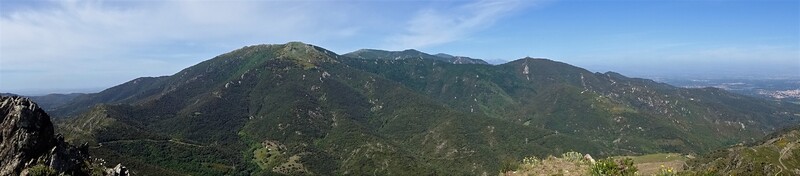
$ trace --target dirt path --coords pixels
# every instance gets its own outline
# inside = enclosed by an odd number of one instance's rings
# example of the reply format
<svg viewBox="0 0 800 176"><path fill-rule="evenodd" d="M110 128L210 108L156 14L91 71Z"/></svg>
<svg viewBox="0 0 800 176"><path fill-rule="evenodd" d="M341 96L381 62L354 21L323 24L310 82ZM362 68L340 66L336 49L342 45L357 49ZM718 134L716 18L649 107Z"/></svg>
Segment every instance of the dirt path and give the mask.
<svg viewBox="0 0 800 176"><path fill-rule="evenodd" d="M177 144L190 146L195 147L209 147L207 146L201 145L188 143L180 141L175 139L163 140L143 139L135 139L133 140L122 140L110 141L106 142L98 143L98 146L94 146L89 148L95 149L100 148L102 147L104 143L106 144L121 143L140 142L140 141L151 142L169 142Z"/></svg>
<svg viewBox="0 0 800 176"><path fill-rule="evenodd" d="M778 158L779 164L782 166L781 171L778 172L774 175L779 175L783 171L788 169L782 161L783 158L790 149L793 148L794 144L795 143L788 143L787 146L782 149Z"/></svg>

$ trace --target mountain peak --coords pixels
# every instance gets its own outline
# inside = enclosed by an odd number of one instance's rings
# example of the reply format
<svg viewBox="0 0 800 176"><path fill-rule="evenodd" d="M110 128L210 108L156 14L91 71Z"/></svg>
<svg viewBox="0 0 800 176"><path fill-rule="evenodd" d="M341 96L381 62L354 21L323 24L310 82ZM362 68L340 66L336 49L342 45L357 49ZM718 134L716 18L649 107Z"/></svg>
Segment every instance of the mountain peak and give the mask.
<svg viewBox="0 0 800 176"><path fill-rule="evenodd" d="M265 44L246 46L242 48L223 55L224 56L232 56L235 58L247 58L261 60L266 60L277 59L291 61L303 66L305 68L309 68L324 62L337 62L338 56L336 53L314 45L301 42L290 42L283 44Z"/></svg>
<svg viewBox="0 0 800 176"><path fill-rule="evenodd" d="M545 58L537 58L529 57L525 57L512 61L502 65L523 65L531 63L540 63L538 62L545 63L561 63L556 61L555 61Z"/></svg>
<svg viewBox="0 0 800 176"><path fill-rule="evenodd" d="M406 49L401 52L411 52L415 53L428 54L415 49Z"/></svg>
<svg viewBox="0 0 800 176"><path fill-rule="evenodd" d="M325 53L328 51L320 47L309 44L307 44L300 42L290 42L285 44L279 45L277 46L281 46L281 47L284 52L288 52L293 54L295 53L302 54L307 53L305 54L314 53Z"/></svg>
<svg viewBox="0 0 800 176"><path fill-rule="evenodd" d="M443 53L439 53L434 55L439 57L446 58L452 58L457 57L449 54Z"/></svg>
<svg viewBox="0 0 800 176"><path fill-rule="evenodd" d="M391 51L372 49L361 49L344 55L352 58L373 59L394 60L417 59L425 59L441 61L450 63L455 64L489 64L482 60L459 56L454 56L442 53L434 55L429 54L418 50L412 49L408 49L400 51Z"/></svg>
<svg viewBox="0 0 800 176"><path fill-rule="evenodd" d="M317 65L323 62L337 62L338 55L333 52L317 46L300 42L290 42L282 45L282 49L278 53L278 59L286 59L294 61L307 67L313 65Z"/></svg>
<svg viewBox="0 0 800 176"><path fill-rule="evenodd" d="M314 52L318 53L322 53L327 55L329 53L333 53L333 52L320 47L315 45L303 43L304 42L298 42L294 41L296 42L289 42L285 44L282 44L284 50L289 50L300 51L310 53L314 53Z"/></svg>
<svg viewBox="0 0 800 176"><path fill-rule="evenodd" d="M527 57L515 60L501 65L503 66L512 68L519 71L522 75L526 75L526 81L534 78L528 76L532 75L578 75L592 73L587 70L565 63L544 58L538 58Z"/></svg>
<svg viewBox="0 0 800 176"><path fill-rule="evenodd" d="M309 44L304 43L300 41L289 41L291 42L287 42L287 43L283 45L296 45L300 46L309 45Z"/></svg>

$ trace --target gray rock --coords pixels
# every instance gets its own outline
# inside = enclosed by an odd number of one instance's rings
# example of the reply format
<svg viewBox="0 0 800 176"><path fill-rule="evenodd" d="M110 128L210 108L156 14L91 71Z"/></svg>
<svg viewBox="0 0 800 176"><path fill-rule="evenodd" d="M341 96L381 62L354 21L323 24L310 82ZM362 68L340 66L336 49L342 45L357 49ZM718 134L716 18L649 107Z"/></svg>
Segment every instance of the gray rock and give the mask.
<svg viewBox="0 0 800 176"><path fill-rule="evenodd" d="M89 175L91 171L87 146L76 147L69 145L60 134L54 135L54 128L49 116L36 104L27 98L14 96L0 96L0 118L2 118L2 123L0 123L0 162L0 175L27 175L30 168L38 165L42 165L47 167L59 174L78 175ZM120 170L127 174L127 169L119 165Z"/></svg>
<svg viewBox="0 0 800 176"><path fill-rule="evenodd" d="M128 169L124 166L120 164L117 164L114 168L110 168L106 169L105 175L110 176L128 176L129 174L129 173Z"/></svg>
<svg viewBox="0 0 800 176"><path fill-rule="evenodd" d="M0 116L3 120L0 124L0 160L4 161L0 167L0 175L17 175L30 164L39 159L39 157L48 154L55 145L54 129L47 114L27 98L15 97L0 97Z"/></svg>

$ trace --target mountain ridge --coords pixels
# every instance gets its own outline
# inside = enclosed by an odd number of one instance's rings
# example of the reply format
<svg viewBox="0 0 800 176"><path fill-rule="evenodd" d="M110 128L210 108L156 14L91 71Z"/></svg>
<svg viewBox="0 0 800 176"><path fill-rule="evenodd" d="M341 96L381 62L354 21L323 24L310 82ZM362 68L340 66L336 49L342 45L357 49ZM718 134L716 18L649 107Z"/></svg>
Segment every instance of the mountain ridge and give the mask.
<svg viewBox="0 0 800 176"><path fill-rule="evenodd" d="M413 49L408 49L401 51L391 51L375 49L361 49L348 53L342 55L354 58L362 58L383 59L392 60L415 59L428 59L441 61L456 64L479 64L488 65L488 63L480 59L476 59L467 57L459 56L454 56L447 54L441 53L433 55L426 53Z"/></svg>
<svg viewBox="0 0 800 176"><path fill-rule="evenodd" d="M612 73L596 73L564 63L545 59L524 58L500 65L454 64L434 59L388 59L383 55L363 55L359 58L336 54L315 46L302 43L290 43L281 45L255 45L229 52L187 68L173 75L138 82L132 81L101 93L124 101L108 102L96 97L82 102L106 104L68 117L59 127L71 139L97 144L92 152L132 164L131 168L146 173L162 172L204 174L282 173L287 174L313 173L322 175L356 173L411 174L454 173L473 174L498 172L501 163L491 161L515 161L524 156L543 156L571 151L595 154L599 156L664 152L700 153L759 136L788 123L796 123L800 107L748 98L712 89L682 89L644 79L631 78ZM171 151L156 163L144 162L155 158L147 158L159 151ZM195 167L204 164L216 167ZM468 166L471 170L457 170ZM412 169L399 168L402 164Z"/></svg>

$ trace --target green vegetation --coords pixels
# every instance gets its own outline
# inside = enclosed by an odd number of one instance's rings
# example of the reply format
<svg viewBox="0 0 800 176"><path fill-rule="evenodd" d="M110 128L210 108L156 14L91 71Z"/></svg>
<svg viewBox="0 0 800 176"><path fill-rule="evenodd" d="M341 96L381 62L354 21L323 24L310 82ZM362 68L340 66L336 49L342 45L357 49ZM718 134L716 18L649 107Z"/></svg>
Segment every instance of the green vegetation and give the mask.
<svg viewBox="0 0 800 176"><path fill-rule="evenodd" d="M134 172L146 175L258 175L281 174L355 175L364 174L387 175L468 175L515 170L523 156L543 157L570 151L596 154L601 157L662 152L701 153L762 135L773 128L794 122L800 110L797 105L782 104L739 96L715 89L682 89L641 79L629 78L613 73L594 73L566 64L549 60L528 58L497 66L474 64L451 64L433 59L400 59L371 58L368 50L357 58L342 56L315 46L294 42L289 44L250 46L224 54L185 69L171 76L137 79L96 94L80 95L57 111L65 119L57 127L72 142L89 142L91 155L109 159L109 163L124 163ZM603 162L608 165L598 166L598 173L628 173L632 168L625 163ZM567 153L560 159L545 158L541 163L575 163L580 153ZM272 141L282 147L268 146L264 141ZM589 168L590 164L577 164L576 168Z"/></svg>
<svg viewBox="0 0 800 176"><path fill-rule="evenodd" d="M285 151L285 147L280 144L276 142L270 141L264 141L262 147L257 148L254 152L254 160L259 166L262 170L270 170L289 160L289 157L285 156L283 152Z"/></svg>
<svg viewBox="0 0 800 176"><path fill-rule="evenodd" d="M636 175L638 169L634 165L632 159L628 158L613 160L615 159L606 158L608 159L602 159L597 161L590 169L590 174L594 176L631 176Z"/></svg>
<svg viewBox="0 0 800 176"><path fill-rule="evenodd" d="M630 158L636 163L648 163L661 162L680 161L684 161L688 159L684 156L680 154L674 153L657 153L655 154L650 154L638 156L626 156L624 157Z"/></svg>
<svg viewBox="0 0 800 176"><path fill-rule="evenodd" d="M658 172L653 175L660 176L675 176L679 175L677 171L673 168L671 167L667 167L663 165L661 165L661 168L659 168Z"/></svg>
<svg viewBox="0 0 800 176"><path fill-rule="evenodd" d="M448 63L461 64L483 64L488 65L488 63L482 60L465 57L458 57L442 53L434 55L429 54L425 53L415 50L411 49L402 51L389 51L370 49L363 49L342 55L353 58L370 59L393 60L418 59L431 60L440 61Z"/></svg>
<svg viewBox="0 0 800 176"><path fill-rule="evenodd" d="M686 161L690 159L682 154L672 153L658 153L654 154L650 154L637 156L632 156L612 157L617 159L626 158L631 158L638 170L638 174L643 175L651 175L674 174L683 171L683 169L686 164Z"/></svg>
<svg viewBox="0 0 800 176"><path fill-rule="evenodd" d="M501 170L501 173L505 175L585 175L589 174L589 170L593 165L592 160L585 158L581 153L575 152L562 153L561 157L557 157L549 156L543 159L540 159L534 156L527 157L522 160L522 162L515 166L509 167L511 170Z"/></svg>
<svg viewBox="0 0 800 176"><path fill-rule="evenodd" d="M28 169L28 175L33 176L55 176L59 174L53 169L49 167L42 164L38 164Z"/></svg>
<svg viewBox="0 0 800 176"><path fill-rule="evenodd" d="M625 77L615 73L592 73L580 68L550 60L526 58L499 66L442 64L433 60L393 60L343 59L343 63L398 82L447 106L457 110L552 130L567 136L597 139L592 143L594 150L587 148L572 148L577 151L596 153L606 156L664 152L701 153L742 141L757 138L771 129L785 125L773 120L780 119L797 121L790 113L775 114L776 111L796 112L800 109L795 106L744 97L719 90L691 89L682 89L646 80ZM751 120L759 125L749 124Z"/></svg>
<svg viewBox="0 0 800 176"><path fill-rule="evenodd" d="M541 159L534 156L526 157L520 161L505 161L504 168L500 173L504 175L590 175L650 175L665 176L688 175L700 175L709 174L702 172L684 171L683 168L688 158L682 155L673 153L661 153L636 156L618 156L610 157L596 161L587 156L577 152L567 152L558 157L549 156Z"/></svg>
<svg viewBox="0 0 800 176"><path fill-rule="evenodd" d="M686 174L703 175L797 175L800 171L800 145L800 126L797 126L781 130L768 136L760 141L746 145L739 145L726 149L719 150L702 155L695 159L689 160L687 163L690 169Z"/></svg>

